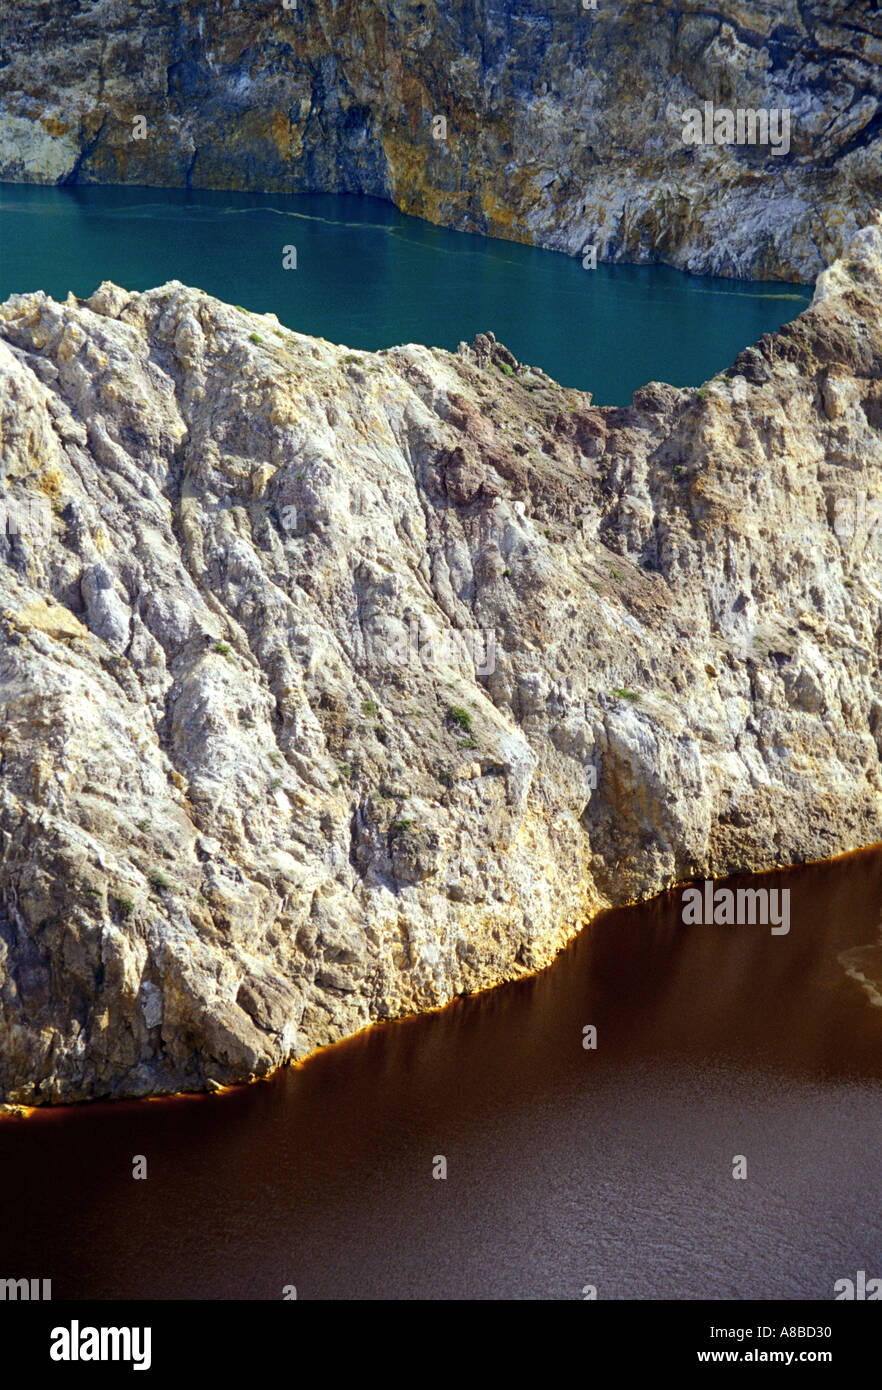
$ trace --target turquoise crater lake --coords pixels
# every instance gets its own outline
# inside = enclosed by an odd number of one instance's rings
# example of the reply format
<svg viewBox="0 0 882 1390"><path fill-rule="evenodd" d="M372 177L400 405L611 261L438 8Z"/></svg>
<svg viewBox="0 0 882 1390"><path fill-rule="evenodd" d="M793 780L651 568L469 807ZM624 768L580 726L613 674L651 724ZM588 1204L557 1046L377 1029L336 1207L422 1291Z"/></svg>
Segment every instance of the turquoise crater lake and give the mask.
<svg viewBox="0 0 882 1390"><path fill-rule="evenodd" d="M1 184L0 189L0 301L12 294L43 290L56 298L89 296L103 279L143 291L173 278L256 312L274 312L286 327L358 349L375 350L410 341L455 350L459 342L489 329L522 361L541 368L564 385L591 391L597 404L628 405L633 391L651 379L695 387L730 365L739 351L798 315L810 303L811 289L782 282L746 282L687 275L664 266L602 265L586 271L579 260L558 253L446 230L405 215L379 199L342 195L284 195L85 186L64 188ZM284 247L296 248L296 269L283 269Z"/></svg>

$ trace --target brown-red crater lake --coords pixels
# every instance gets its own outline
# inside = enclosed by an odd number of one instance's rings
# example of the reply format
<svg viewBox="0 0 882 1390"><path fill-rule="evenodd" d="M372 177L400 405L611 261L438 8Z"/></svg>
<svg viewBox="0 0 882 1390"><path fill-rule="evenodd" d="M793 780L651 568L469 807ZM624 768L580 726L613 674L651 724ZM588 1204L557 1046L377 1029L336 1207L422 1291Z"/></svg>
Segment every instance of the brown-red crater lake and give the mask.
<svg viewBox="0 0 882 1390"><path fill-rule="evenodd" d="M679 892L597 918L546 972L420 1018L379 1026L262 1083L217 1096L64 1108L0 1122L0 1277L51 1278L53 1299L281 1299L287 1285L302 1299L579 1299L590 1284L601 1298L833 1298L837 1279L882 1276L882 1011L838 958L843 952L879 942L882 895L882 848L825 864L733 883L790 889L790 932L776 936L762 926L683 925ZM147 1180L132 1178L137 1155L146 1159ZM597 1030L597 1048L582 1046L589 1024Z"/></svg>

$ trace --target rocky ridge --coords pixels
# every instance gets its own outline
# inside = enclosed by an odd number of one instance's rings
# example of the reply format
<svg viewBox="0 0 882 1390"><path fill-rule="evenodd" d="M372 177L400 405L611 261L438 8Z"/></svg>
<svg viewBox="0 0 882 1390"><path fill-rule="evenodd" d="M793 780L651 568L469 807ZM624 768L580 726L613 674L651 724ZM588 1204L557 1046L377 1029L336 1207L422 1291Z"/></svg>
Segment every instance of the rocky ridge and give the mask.
<svg viewBox="0 0 882 1390"><path fill-rule="evenodd" d="M0 43L0 179L42 183L100 183L224 189L359 192L390 199L402 210L448 226L579 254L590 243L601 260L665 261L693 272L812 281L882 201L882 9L866 0L721 0L713 9L696 0L599 0L592 10L574 0L475 0L450 6L433 0L268 0L131 4L129 0L19 0L4 13ZM707 102L727 109L789 111L787 151L760 145L684 145L683 113Z"/></svg>
<svg viewBox="0 0 882 1390"><path fill-rule="evenodd" d="M651 382L627 408L601 408L514 359L488 332L454 354L412 345L369 354L309 338L175 282L138 295L105 282L87 301L19 294L0 307L0 431L6 523L0 550L0 1099L22 1105L198 1089L255 1076L367 1025L541 968L600 906L640 899L681 881L820 858L882 839L882 229L877 220L820 279L811 308L697 392Z"/></svg>

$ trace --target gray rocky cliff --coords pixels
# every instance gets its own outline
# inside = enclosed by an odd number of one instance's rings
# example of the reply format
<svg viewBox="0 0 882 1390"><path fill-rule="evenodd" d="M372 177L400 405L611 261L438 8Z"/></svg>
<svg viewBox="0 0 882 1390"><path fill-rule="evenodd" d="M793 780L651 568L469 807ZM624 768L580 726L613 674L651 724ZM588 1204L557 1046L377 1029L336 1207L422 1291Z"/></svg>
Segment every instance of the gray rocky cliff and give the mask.
<svg viewBox="0 0 882 1390"><path fill-rule="evenodd" d="M0 1099L27 1104L153 1094L252 1077L378 1020L428 1008L544 965L600 906L640 899L685 879L821 858L882 838L882 226L868 227L819 281L812 308L697 392L652 382L625 409L603 408L518 362L487 333L454 354L415 346L357 354L172 283L139 295L106 283L86 301L17 295L0 308L0 421L5 519L0 554Z"/></svg>
<svg viewBox="0 0 882 1390"><path fill-rule="evenodd" d="M316 0L137 4L119 0L18 0L4 10L0 43L0 178L10 181L373 193L433 222L580 254L590 243L601 260L663 260L698 273L813 280L882 201L882 10L869 0L724 0L710 9L700 0L598 0L594 10L574 0L366 0ZM684 113L707 103L727 111L789 112L787 141L684 144Z"/></svg>

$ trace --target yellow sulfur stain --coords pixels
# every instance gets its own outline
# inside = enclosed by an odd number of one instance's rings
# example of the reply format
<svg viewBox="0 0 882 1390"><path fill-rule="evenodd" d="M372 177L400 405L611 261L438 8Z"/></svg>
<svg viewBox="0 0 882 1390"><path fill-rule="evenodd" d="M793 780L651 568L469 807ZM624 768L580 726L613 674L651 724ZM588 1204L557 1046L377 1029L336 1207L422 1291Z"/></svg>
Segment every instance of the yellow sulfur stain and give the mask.
<svg viewBox="0 0 882 1390"><path fill-rule="evenodd" d="M41 599L34 599L9 615L13 623L21 630L34 629L45 633L52 638L88 638L90 634L69 609L60 604L50 606Z"/></svg>

